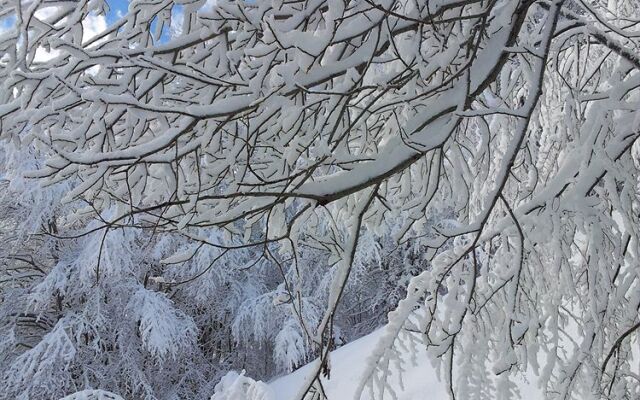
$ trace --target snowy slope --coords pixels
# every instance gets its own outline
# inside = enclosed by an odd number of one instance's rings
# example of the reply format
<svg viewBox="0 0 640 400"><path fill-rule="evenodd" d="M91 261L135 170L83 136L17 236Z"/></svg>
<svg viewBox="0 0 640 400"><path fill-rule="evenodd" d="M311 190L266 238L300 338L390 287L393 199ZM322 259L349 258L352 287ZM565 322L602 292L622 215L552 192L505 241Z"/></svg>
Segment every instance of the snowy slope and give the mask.
<svg viewBox="0 0 640 400"><path fill-rule="evenodd" d="M364 367L370 352L377 342L383 330L379 330L344 346L332 352L331 357L331 375L329 380L323 379L329 400L354 399L356 390L363 374ZM434 400L447 399L447 392L443 383L438 381L434 370L429 363L425 352L421 351L416 357L417 365L410 367L402 375L404 390L400 387L397 376L390 377L396 388L399 400L410 400L417 399ZM296 395L308 375L314 372L313 365L309 364L288 375L275 380L270 384L277 400L297 400Z"/></svg>
<svg viewBox="0 0 640 400"><path fill-rule="evenodd" d="M335 350L331 355L331 379L323 381L329 400L348 400L355 399L355 393L363 373L367 358L384 330L380 329L362 338ZM390 377L399 400L445 400L449 399L445 384L438 379L436 372L429 362L425 350L420 350L414 357L415 362L411 362L408 354L404 354L405 370L402 374L403 385L399 384L398 375ZM270 383L271 393L275 400L297 400L296 395L308 376L314 372L313 364L309 364L288 375L277 379ZM540 390L535 388L532 383L518 382L521 398L531 400L544 398ZM386 395L383 399L392 399L392 395ZM361 399L369 399L365 392Z"/></svg>

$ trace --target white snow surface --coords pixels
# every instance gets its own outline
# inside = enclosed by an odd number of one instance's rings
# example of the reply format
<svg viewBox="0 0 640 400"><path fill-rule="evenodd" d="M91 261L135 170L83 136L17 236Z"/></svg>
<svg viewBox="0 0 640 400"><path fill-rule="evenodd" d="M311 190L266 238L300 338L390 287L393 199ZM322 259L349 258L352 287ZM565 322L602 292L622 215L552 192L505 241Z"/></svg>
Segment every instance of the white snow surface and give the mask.
<svg viewBox="0 0 640 400"><path fill-rule="evenodd" d="M322 378L328 400L372 400L366 389L359 399L356 394L357 388L363 376L367 360L385 330L379 329L372 333L348 344L332 352L330 358L331 368L330 379ZM425 349L420 349L417 354L408 354L405 349L402 356L404 370L400 376L396 370L389 378L398 400L449 400L449 396L445 381L438 378L438 374L429 361ZM315 371L315 366L313 362L287 375L276 379L269 384L273 398L268 400L300 400L296 398L302 386ZM535 376L527 376L528 383L523 379L516 383L519 389L522 400L531 400L544 398L542 391L535 386ZM390 393L385 393L382 399L395 399ZM376 394L375 400L380 400Z"/></svg>

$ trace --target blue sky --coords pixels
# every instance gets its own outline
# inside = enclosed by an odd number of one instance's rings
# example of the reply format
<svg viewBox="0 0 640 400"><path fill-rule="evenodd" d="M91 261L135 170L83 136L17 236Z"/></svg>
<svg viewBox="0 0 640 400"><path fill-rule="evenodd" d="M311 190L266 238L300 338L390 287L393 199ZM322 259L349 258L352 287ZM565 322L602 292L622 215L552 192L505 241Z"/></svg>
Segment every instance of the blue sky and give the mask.
<svg viewBox="0 0 640 400"><path fill-rule="evenodd" d="M2 18L0 18L0 33L11 28L14 24L16 20L16 18L14 15L10 15L10 16Z"/></svg>
<svg viewBox="0 0 640 400"><path fill-rule="evenodd" d="M109 10L105 18L108 26L118 20L122 16L126 14L129 6L129 0L107 0L107 4L109 5ZM16 19L15 15L10 15L4 18L0 18L0 32L10 29L15 25ZM160 42L164 42L170 39L170 32L168 27L165 27L160 38ZM174 5L172 12L173 16L179 18L183 7L180 5ZM155 25L152 22L152 31Z"/></svg>
<svg viewBox="0 0 640 400"><path fill-rule="evenodd" d="M107 24L111 24L118 19L118 14L121 13L123 14L127 12L129 1L127 0L106 0L110 7L110 11L107 15Z"/></svg>
<svg viewBox="0 0 640 400"><path fill-rule="evenodd" d="M129 5L129 0L107 0L110 9L106 16L106 21L108 25L109 25L116 21L123 15L127 12ZM165 42L169 40L170 36L170 32L168 27L164 27L161 35L160 42ZM173 16L179 16L182 10L182 5L174 5L172 11ZM150 30L153 31L155 27L153 22Z"/></svg>
<svg viewBox="0 0 640 400"><path fill-rule="evenodd" d="M108 25L116 21L119 17L127 12L129 3L129 0L107 0L107 5L108 3L110 9L106 16L106 21ZM12 28L16 21L15 15L10 15L0 19L0 31L5 30Z"/></svg>

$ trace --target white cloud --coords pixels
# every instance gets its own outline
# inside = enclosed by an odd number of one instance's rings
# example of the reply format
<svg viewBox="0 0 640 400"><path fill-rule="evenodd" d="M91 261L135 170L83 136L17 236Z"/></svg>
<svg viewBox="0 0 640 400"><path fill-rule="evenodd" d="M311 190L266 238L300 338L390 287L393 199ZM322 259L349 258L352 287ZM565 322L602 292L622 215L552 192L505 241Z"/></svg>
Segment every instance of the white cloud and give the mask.
<svg viewBox="0 0 640 400"><path fill-rule="evenodd" d="M100 33L107 29L106 19L103 15L89 14L82 20L83 34L82 42L86 42ZM58 56L60 52L54 49L49 51L43 47L39 47L36 51L34 61L39 63L47 61ZM54 6L42 8L36 11L35 16L40 19L45 21L55 15L58 8ZM66 18L55 24L58 25L64 24ZM101 41L96 42L100 43Z"/></svg>
<svg viewBox="0 0 640 400"><path fill-rule="evenodd" d="M107 24L105 16L101 15L90 14L82 21L83 29L83 43L90 39L103 32L107 29Z"/></svg>
<svg viewBox="0 0 640 400"><path fill-rule="evenodd" d="M216 3L216 0L207 0L205 5L204 8L204 9L208 11L211 10Z"/></svg>
<svg viewBox="0 0 640 400"><path fill-rule="evenodd" d="M44 48L39 46L36 50L35 56L34 57L33 62L38 63L42 63L54 58L58 56L60 53L59 51L54 49L55 50L48 51Z"/></svg>
<svg viewBox="0 0 640 400"><path fill-rule="evenodd" d="M170 29L170 33L172 37L178 36L182 33L183 27L184 13L181 8L177 9L173 9L172 12Z"/></svg>
<svg viewBox="0 0 640 400"><path fill-rule="evenodd" d="M54 6L51 6L47 7L40 8L34 13L35 17L41 20L46 21L55 15L58 8L58 7Z"/></svg>
<svg viewBox="0 0 640 400"><path fill-rule="evenodd" d="M57 50L52 50L42 47L37 47L33 62L40 63L45 62L56 57L61 53ZM52 20L55 16L58 11L58 7L54 6L39 8L33 15L40 20L47 22L52 22ZM63 18L57 25L58 26L64 22Z"/></svg>

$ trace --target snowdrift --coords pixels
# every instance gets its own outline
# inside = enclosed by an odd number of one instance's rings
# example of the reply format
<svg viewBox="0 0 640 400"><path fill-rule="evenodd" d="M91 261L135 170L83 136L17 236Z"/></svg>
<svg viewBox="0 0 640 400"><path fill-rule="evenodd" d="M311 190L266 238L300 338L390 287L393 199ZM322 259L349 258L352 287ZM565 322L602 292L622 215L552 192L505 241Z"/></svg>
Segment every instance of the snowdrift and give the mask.
<svg viewBox="0 0 640 400"><path fill-rule="evenodd" d="M330 358L331 368L330 379L322 378L323 385L329 400L357 400L356 393L372 350L383 333L382 328L332 352ZM276 379L269 383L257 382L241 374L229 372L216 387L216 392L210 400L299 400L298 395L307 380L312 377L315 370L313 362L287 375ZM402 355L403 372L395 370L389 378L393 392L382 393L382 399L413 400L445 400L449 399L446 383L438 378L438 374L429 361L425 350L421 349L411 355L405 350ZM544 398L542 392L534 385L535 377L529 376L527 380L523 378L517 384L521 399L531 400ZM374 398L365 390L361 400L379 400L378 393Z"/></svg>

